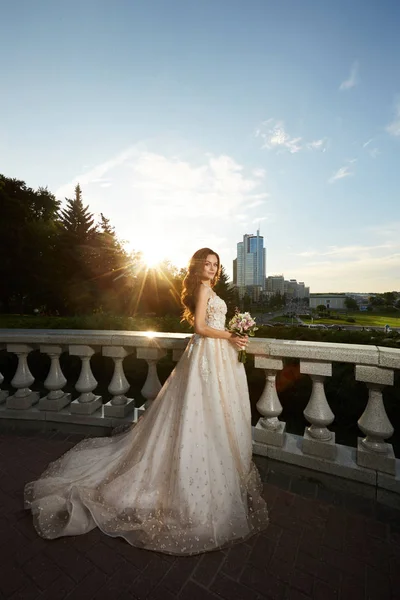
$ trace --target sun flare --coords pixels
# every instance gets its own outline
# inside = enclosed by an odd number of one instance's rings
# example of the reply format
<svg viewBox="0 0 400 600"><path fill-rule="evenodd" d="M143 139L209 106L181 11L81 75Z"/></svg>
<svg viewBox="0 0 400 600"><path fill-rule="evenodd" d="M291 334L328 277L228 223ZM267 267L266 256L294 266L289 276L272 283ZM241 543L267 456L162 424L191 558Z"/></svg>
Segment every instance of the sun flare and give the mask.
<svg viewBox="0 0 400 600"><path fill-rule="evenodd" d="M145 266L149 269L153 269L158 267L165 259L165 258L156 247L155 249L150 249L142 252L141 260Z"/></svg>

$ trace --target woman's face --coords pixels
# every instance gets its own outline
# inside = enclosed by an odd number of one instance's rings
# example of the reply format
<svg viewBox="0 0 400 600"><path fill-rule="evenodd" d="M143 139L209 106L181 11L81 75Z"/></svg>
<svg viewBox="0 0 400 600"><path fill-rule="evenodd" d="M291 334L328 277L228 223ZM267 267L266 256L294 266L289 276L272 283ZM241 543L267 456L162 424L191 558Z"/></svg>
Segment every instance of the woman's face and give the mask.
<svg viewBox="0 0 400 600"><path fill-rule="evenodd" d="M217 273L218 269L218 260L216 256L210 253L207 257L204 263L203 271L201 277L203 281L209 281L211 282Z"/></svg>

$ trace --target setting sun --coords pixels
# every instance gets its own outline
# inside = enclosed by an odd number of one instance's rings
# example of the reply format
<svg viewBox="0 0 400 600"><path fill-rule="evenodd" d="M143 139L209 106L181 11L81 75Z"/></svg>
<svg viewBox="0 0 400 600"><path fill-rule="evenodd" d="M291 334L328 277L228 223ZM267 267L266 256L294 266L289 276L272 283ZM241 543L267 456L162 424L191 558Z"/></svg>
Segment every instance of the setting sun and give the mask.
<svg viewBox="0 0 400 600"><path fill-rule="evenodd" d="M160 252L157 247L142 252L141 260L148 269L153 269L158 267L165 259L165 258Z"/></svg>

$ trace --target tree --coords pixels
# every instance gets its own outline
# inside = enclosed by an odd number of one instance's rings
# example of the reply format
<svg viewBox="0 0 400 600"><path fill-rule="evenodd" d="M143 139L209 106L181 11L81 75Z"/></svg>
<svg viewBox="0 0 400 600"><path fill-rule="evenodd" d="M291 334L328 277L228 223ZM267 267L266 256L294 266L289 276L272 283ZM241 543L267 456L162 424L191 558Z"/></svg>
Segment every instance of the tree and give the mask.
<svg viewBox="0 0 400 600"><path fill-rule="evenodd" d="M98 301L96 308L108 312L116 313L120 314L125 312L126 301L125 296L131 293L132 285L132 280L130 281L125 277L118 277L123 274L131 263L130 259L122 244L116 236L115 229L111 224L110 220L101 213L97 230L92 239L89 243L92 250L91 260L89 265L91 285L96 290L96 294Z"/></svg>
<svg viewBox="0 0 400 600"><path fill-rule="evenodd" d="M393 307L394 304L396 299L396 295L395 292L386 292L382 294L382 298L384 302L385 306L392 307Z"/></svg>
<svg viewBox="0 0 400 600"><path fill-rule="evenodd" d="M370 306L374 308L383 307L385 303L383 298L379 295L374 295L376 296L370 296L369 298L369 302Z"/></svg>
<svg viewBox="0 0 400 600"><path fill-rule="evenodd" d="M82 199L82 193L79 183L75 188L75 198L66 200L66 207L59 212L59 246L60 276L58 282L61 295L62 312L73 313L85 313L92 312L98 300L96 296L96 287L93 282L93 273L97 255L95 245L98 229L94 223L94 217L89 211L88 206L84 206Z"/></svg>
<svg viewBox="0 0 400 600"><path fill-rule="evenodd" d="M285 299L284 297L280 292L276 292L276 293L269 297L268 308L271 310L278 310L283 307L285 303Z"/></svg>
<svg viewBox="0 0 400 600"><path fill-rule="evenodd" d="M318 305L317 305L316 309L318 313L325 313L327 310L326 306L322 304Z"/></svg>
<svg viewBox="0 0 400 600"><path fill-rule="evenodd" d="M184 271L180 271L173 265L169 261L165 261L156 268L148 268L141 260L139 253L134 276L134 289L130 301L129 314L146 313L154 314L158 316L175 315L180 315L182 311L180 299Z"/></svg>
<svg viewBox="0 0 400 600"><path fill-rule="evenodd" d="M250 295L247 293L246 293L243 298L242 302L243 310L245 311L249 311L251 310L252 302Z"/></svg>
<svg viewBox="0 0 400 600"><path fill-rule="evenodd" d="M0 256L0 300L1 310L6 312L15 311L21 312L28 311L50 301L52 296L54 276L58 268L55 250L56 229L55 224L59 203L46 187L39 187L36 191L26 185L25 181L9 178L0 174Z"/></svg>
<svg viewBox="0 0 400 600"><path fill-rule="evenodd" d="M214 288L215 293L226 302L228 311L227 312L228 316L233 316L234 311L237 306L237 298L234 287L229 283L229 278L223 265L221 265L221 270L220 277L217 283Z"/></svg>
<svg viewBox="0 0 400 600"><path fill-rule="evenodd" d="M79 183L75 187L75 195L74 199L66 199L67 207L60 211L60 217L59 219L62 230L71 239L75 238L76 242L83 243L88 242L94 236L97 231L97 227L93 224L95 220L93 215L89 211L89 207L83 205L82 196L82 192Z"/></svg>
<svg viewBox="0 0 400 600"><path fill-rule="evenodd" d="M358 311L359 309L359 307L355 299L354 299L350 297L346 297L344 303L347 310L354 311Z"/></svg>

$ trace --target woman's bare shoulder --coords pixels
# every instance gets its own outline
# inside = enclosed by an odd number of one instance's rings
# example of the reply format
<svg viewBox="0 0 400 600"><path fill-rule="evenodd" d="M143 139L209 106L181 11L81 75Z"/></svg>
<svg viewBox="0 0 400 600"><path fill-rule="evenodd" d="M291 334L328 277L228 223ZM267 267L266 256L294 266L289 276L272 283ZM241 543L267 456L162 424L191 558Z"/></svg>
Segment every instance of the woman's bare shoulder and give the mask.
<svg viewBox="0 0 400 600"><path fill-rule="evenodd" d="M204 284L200 284L198 292L198 296L201 297L207 297L211 295L212 294L212 290L210 286Z"/></svg>

